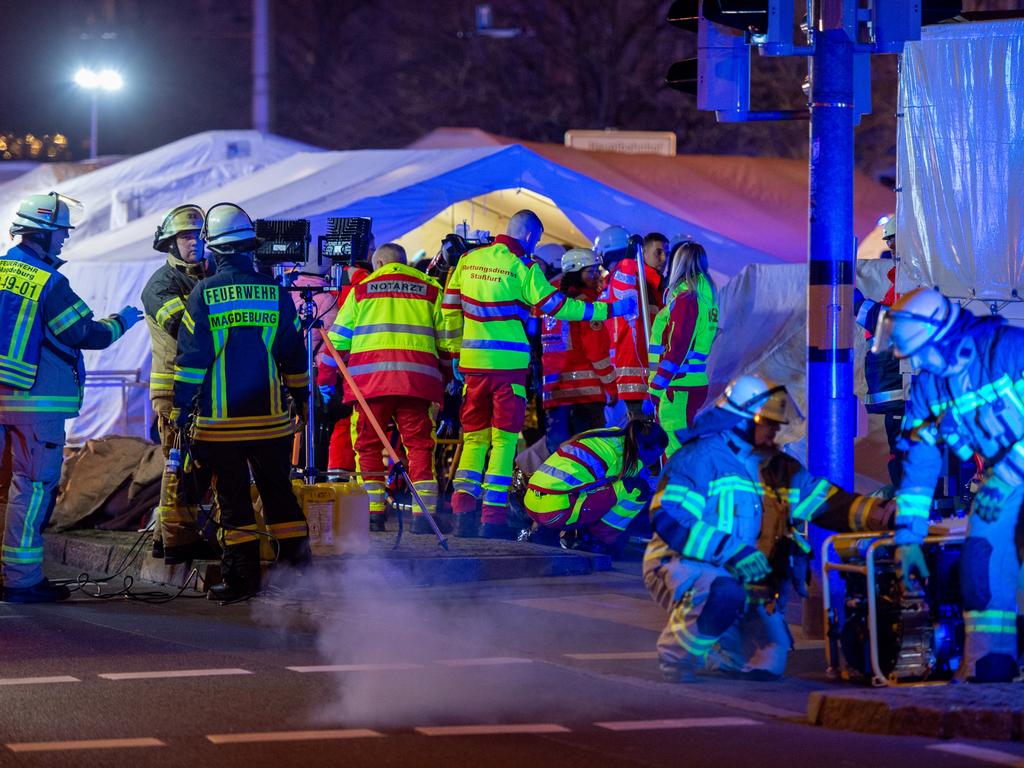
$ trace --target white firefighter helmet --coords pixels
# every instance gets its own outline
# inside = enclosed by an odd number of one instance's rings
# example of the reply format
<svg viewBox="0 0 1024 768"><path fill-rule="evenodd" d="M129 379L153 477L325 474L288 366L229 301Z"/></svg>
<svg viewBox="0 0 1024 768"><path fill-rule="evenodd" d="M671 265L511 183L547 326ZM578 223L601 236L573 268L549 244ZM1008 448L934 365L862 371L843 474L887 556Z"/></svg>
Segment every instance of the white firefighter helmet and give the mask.
<svg viewBox="0 0 1024 768"><path fill-rule="evenodd" d="M237 205L232 203L218 203L208 209L200 236L210 250L217 252L226 252L234 250L245 244L255 243L256 235L253 222L247 213Z"/></svg>
<svg viewBox="0 0 1024 768"><path fill-rule="evenodd" d="M895 213L888 215L883 226L883 233L882 238L885 239L896 236L896 222Z"/></svg>
<svg viewBox="0 0 1024 768"><path fill-rule="evenodd" d="M789 424L791 418L800 418L799 410L784 385L779 385L755 375L746 374L738 377L729 383L715 404L718 409L755 421L769 420L781 424Z"/></svg>
<svg viewBox="0 0 1024 768"><path fill-rule="evenodd" d="M79 222L84 209L81 202L55 192L44 194L33 194L21 201L10 229L11 236L35 232L54 232L60 230L68 231L74 228Z"/></svg>
<svg viewBox="0 0 1024 768"><path fill-rule="evenodd" d="M905 358L914 354L927 345L943 340L955 324L960 314L960 306L933 288L922 288L913 290L902 296L880 317L872 348L876 353L890 348L898 358Z"/></svg>
<svg viewBox="0 0 1024 768"><path fill-rule="evenodd" d="M607 261L609 255L626 249L628 245L630 237L630 233L623 227L616 225L612 225L601 231L594 240L594 245L593 249L603 260Z"/></svg>
<svg viewBox="0 0 1024 768"><path fill-rule="evenodd" d="M196 231L202 231L205 219L205 215L199 206L192 204L185 204L177 207L168 212L157 229L154 239L154 249L163 252L169 251L176 235L183 232Z"/></svg>
<svg viewBox="0 0 1024 768"><path fill-rule="evenodd" d="M553 271L558 271L561 267L561 261L562 257L565 252L565 248L561 245L556 243L546 243L537 247L534 251L534 259L542 263L547 268Z"/></svg>
<svg viewBox="0 0 1024 768"><path fill-rule="evenodd" d="M601 264L601 259L593 250L585 248L573 248L565 253L562 257L561 262L561 269L563 274L581 271L590 267Z"/></svg>

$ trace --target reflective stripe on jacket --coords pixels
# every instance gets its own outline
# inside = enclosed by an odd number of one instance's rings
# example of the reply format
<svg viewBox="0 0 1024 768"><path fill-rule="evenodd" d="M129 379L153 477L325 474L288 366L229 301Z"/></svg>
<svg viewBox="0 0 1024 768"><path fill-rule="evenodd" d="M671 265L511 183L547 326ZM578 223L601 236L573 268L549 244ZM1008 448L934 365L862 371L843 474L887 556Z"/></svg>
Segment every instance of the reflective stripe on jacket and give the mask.
<svg viewBox="0 0 1024 768"><path fill-rule="evenodd" d="M615 373L609 357L610 341L606 323L599 321L566 321L546 316L542 321L543 404L545 408L582 403L604 403L615 396ZM597 292L583 290L578 298L592 302L597 300Z"/></svg>
<svg viewBox="0 0 1024 768"><path fill-rule="evenodd" d="M443 391L442 377L438 353L438 339L444 332L441 311L441 285L411 266L392 262L373 272L350 292L330 332L331 341L340 352L349 354L347 366L364 397L406 396L441 402ZM352 403L357 399L346 381L345 402Z"/></svg>
<svg viewBox="0 0 1024 768"><path fill-rule="evenodd" d="M40 416L70 419L79 413L85 372L79 349L105 349L123 334L123 326L117 315L97 321L89 308L72 290L66 278L58 272L59 260L45 260L30 246L22 244L11 249L0 261L0 423L28 423Z"/></svg>
<svg viewBox="0 0 1024 768"><path fill-rule="evenodd" d="M727 431L688 439L670 459L651 504L652 525L656 534L644 557L683 557L721 565L744 546L756 546L769 557L781 536L792 536L800 543L806 523L813 520L817 525L837 531L866 530L870 512L882 500L848 493L825 480L811 475L797 460L779 451L757 454ZM702 425L716 418L715 408L698 416L692 431L699 433Z"/></svg>
<svg viewBox="0 0 1024 768"><path fill-rule="evenodd" d="M972 317L958 331L973 340L974 356L961 374L944 378L922 370L914 376L903 424L902 443L906 450L901 481L897 495L897 526L912 526L916 520L927 521L937 480L942 469L941 443L945 443L963 460L968 460L977 452L984 460L985 466L1011 485L1024 483L1024 329L1010 326L1000 317Z"/></svg>
<svg viewBox="0 0 1024 768"><path fill-rule="evenodd" d="M670 304L659 311L652 328L652 341L650 349L650 391L659 396L662 392L676 388L703 386L708 385L707 360L718 329L718 307L712 286L703 275L699 275L695 292L684 283L675 288Z"/></svg>
<svg viewBox="0 0 1024 768"><path fill-rule="evenodd" d="M173 395L174 360L177 353L177 334L189 294L203 274L201 265L188 263L170 254L167 260L149 279L141 293L146 322L150 334L152 350L152 361L149 393L152 400L170 400Z"/></svg>
<svg viewBox="0 0 1024 768"><path fill-rule="evenodd" d="M642 320L639 316L635 319L615 318L609 322L613 352L612 361L616 371L616 385L619 399L627 401L638 401L647 399L648 353ZM638 296L637 284L638 266L635 257L621 260L614 271L609 284L610 300L615 301L632 296ZM662 306L662 299L660 289L661 275L655 268L645 264L645 275L650 319L652 323Z"/></svg>
<svg viewBox="0 0 1024 768"><path fill-rule="evenodd" d="M248 255L219 256L216 274L199 282L190 295L179 333L178 352L175 364L174 407L197 412L195 439L205 441L232 441L269 439L288 436L294 432L281 391L281 381L295 399L304 398L309 394L305 347L300 332L300 324L291 299L271 278L255 273Z"/></svg>
<svg viewBox="0 0 1024 768"><path fill-rule="evenodd" d="M567 320L606 321L608 308L605 304L588 304L565 296L548 282L541 268L528 260L517 240L501 235L493 244L472 250L464 255L448 279L443 298L444 336L441 340L441 348L458 358L460 371L483 373L498 370L526 370L530 361L530 346L524 327L533 306L543 314Z"/></svg>

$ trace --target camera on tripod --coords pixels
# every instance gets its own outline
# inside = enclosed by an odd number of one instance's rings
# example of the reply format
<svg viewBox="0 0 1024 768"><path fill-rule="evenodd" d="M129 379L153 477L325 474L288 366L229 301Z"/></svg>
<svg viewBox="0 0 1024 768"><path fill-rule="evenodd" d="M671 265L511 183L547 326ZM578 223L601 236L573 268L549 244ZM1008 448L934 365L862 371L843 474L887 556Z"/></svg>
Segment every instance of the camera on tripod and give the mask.
<svg viewBox="0 0 1024 768"><path fill-rule="evenodd" d="M456 231L444 237L438 252L428 266L427 273L443 282L448 271L455 268L462 256L469 251L481 246L488 245L494 242L494 238L489 231L477 230L470 230L467 221L456 226Z"/></svg>

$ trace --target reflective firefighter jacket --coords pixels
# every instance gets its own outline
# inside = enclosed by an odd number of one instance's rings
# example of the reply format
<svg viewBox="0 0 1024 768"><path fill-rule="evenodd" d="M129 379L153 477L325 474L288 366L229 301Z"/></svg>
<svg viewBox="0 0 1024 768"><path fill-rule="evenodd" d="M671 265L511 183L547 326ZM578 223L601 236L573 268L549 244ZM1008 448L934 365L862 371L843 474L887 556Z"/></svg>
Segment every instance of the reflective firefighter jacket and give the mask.
<svg viewBox="0 0 1024 768"><path fill-rule="evenodd" d="M441 309L442 290L439 282L409 266L392 262L373 272L350 291L330 333L330 340L341 353L350 353L346 365L364 397L405 396L441 402L443 393L442 377L438 354L438 339L443 333ZM357 399L346 381L345 386L345 403L352 403Z"/></svg>
<svg viewBox="0 0 1024 768"><path fill-rule="evenodd" d="M617 502L611 511L602 517L602 522L623 531L644 505L638 490L628 491L622 482L623 472L622 464L625 440L621 429L603 429L584 432L559 447L530 477L526 493L531 496L529 507L532 511L546 514L564 511L564 518L556 518L560 526L571 526L577 522L587 493L611 485L616 494ZM638 460L630 473L637 476L644 470Z"/></svg>
<svg viewBox="0 0 1024 768"><path fill-rule="evenodd" d="M541 267L531 262L515 239L500 235L493 244L475 249L465 254L451 273L445 289L442 308L446 333L441 347L459 360L459 369L464 372L483 373L498 370L527 370L530 362L530 346L524 326L529 321L531 308L536 307L544 314L566 320L603 321L608 317L608 306L604 304L589 304L567 297L548 282Z"/></svg>
<svg viewBox="0 0 1024 768"><path fill-rule="evenodd" d="M269 439L289 436L294 432L282 395L282 381L294 399L305 399L309 393L305 349L293 301L271 278L254 272L249 256L218 256L216 274L199 282L190 294L179 332L174 378L174 407L197 412L194 439L204 441L236 441Z"/></svg>
<svg viewBox="0 0 1024 768"><path fill-rule="evenodd" d="M610 341L606 323L597 320L585 321L567 321L545 316L541 322L543 378L543 403L545 408L582 403L603 403L615 399L615 374L609 357ZM597 300L597 291L584 290L577 295L583 300L593 302ZM575 298L577 294L566 294Z"/></svg>
<svg viewBox="0 0 1024 768"><path fill-rule="evenodd" d="M616 385L619 399L626 401L639 401L647 399L648 352L642 320L638 315L635 319L613 318L609 324L611 331L613 352L612 361L616 371ZM635 295L639 301L637 285L638 265L636 259L628 258L619 262L609 283L611 300L616 301ZM661 275L655 268L645 264L645 274L649 316L652 325L662 306L662 298L660 289Z"/></svg>
<svg viewBox="0 0 1024 768"><path fill-rule="evenodd" d="M650 394L660 397L665 391L708 385L707 360L718 329L718 307L712 286L703 275L698 275L696 289L691 291L685 282L677 286L668 305L659 311L652 327L652 342L650 348Z"/></svg>
<svg viewBox="0 0 1024 768"><path fill-rule="evenodd" d="M169 403L173 396L173 377L179 327L189 294L204 273L201 264L190 264L173 255L169 255L167 261L148 280L142 292L143 307L152 345L152 366L150 378L150 397L152 401L164 400Z"/></svg>
<svg viewBox="0 0 1024 768"><path fill-rule="evenodd" d="M701 414L688 434L699 436L686 439L669 461L651 505L653 537L644 559L682 557L721 566L744 546L755 546L771 559L784 537L807 553L806 527L808 522L836 531L865 531L876 505L885 503L876 498L851 494L808 472L797 460L778 450L769 452L756 451L730 431L737 418L714 408ZM723 431L715 431L719 422Z"/></svg>
<svg viewBox="0 0 1024 768"><path fill-rule="evenodd" d="M939 445L944 442L963 460L968 460L976 453L983 457L987 470L1014 486L1024 482L1024 329L1008 326L1002 318L971 316L962 333L973 340L974 356L962 374L944 378L924 371L915 374L911 387L901 441L906 450L902 479L897 494L897 525L926 529L933 493L942 468L942 456Z"/></svg>
<svg viewBox="0 0 1024 768"><path fill-rule="evenodd" d="M81 404L85 371L79 349L106 349L125 332L120 318L116 315L97 321L89 308L72 290L67 279L57 271L62 262L56 259L45 259L29 246L23 244L13 247L0 261L0 423L28 423L44 417L65 419L77 416Z"/></svg>
<svg viewBox="0 0 1024 768"><path fill-rule="evenodd" d="M891 351L882 351L876 354L869 349L865 356L864 371L867 392L863 402L868 413L902 413L905 407L904 380L899 361ZM856 321L865 331L865 337L870 340L875 332L880 312L894 303L897 297L895 291L896 269L894 265L888 272L887 276L891 285L882 301L878 302L865 298L859 291L855 292L855 303Z"/></svg>

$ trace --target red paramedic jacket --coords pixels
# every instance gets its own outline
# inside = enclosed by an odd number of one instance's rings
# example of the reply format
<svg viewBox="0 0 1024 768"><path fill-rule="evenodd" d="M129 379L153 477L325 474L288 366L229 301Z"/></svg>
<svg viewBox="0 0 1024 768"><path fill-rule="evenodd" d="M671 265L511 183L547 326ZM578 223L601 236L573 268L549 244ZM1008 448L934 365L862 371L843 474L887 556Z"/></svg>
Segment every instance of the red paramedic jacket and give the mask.
<svg viewBox="0 0 1024 768"><path fill-rule="evenodd" d="M613 350L612 360L616 373L616 387L619 400L626 401L641 401L647 399L648 393L647 377L649 361L642 320L639 316L632 321L618 317L608 320ZM616 301L635 294L639 300L637 288L637 259L629 258L619 262L614 271L609 286L611 301ZM654 319L663 304L660 288L661 274L651 266L645 264L645 272L650 324L653 325Z"/></svg>
<svg viewBox="0 0 1024 768"><path fill-rule="evenodd" d="M610 337L604 321L563 321L546 315L541 319L543 354L543 404L545 409L565 405L588 403L603 403L616 398L615 375L610 358ZM589 302L596 302L598 291L584 289L567 295Z"/></svg>

